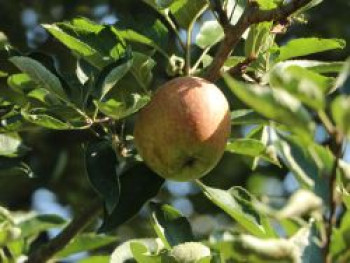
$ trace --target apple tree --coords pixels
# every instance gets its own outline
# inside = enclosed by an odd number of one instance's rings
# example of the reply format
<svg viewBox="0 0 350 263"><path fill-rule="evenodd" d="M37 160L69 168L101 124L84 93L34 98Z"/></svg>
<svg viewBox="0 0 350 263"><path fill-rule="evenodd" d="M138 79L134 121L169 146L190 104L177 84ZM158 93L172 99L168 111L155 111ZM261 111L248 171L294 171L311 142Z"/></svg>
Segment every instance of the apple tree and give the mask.
<svg viewBox="0 0 350 263"><path fill-rule="evenodd" d="M32 145L45 144L45 132L61 134L79 144L79 166L93 192L84 202L85 207L70 221L53 214L18 213L5 206L0 207L0 262L55 262L82 251L92 251L109 245L110 249L100 250L80 262L301 262L350 262L350 165L344 153L350 134L350 61L317 60L318 53L345 49L345 41L341 39L288 35L289 29L298 23L307 28L307 11L322 5L321 0L235 0L142 0L139 4L149 12L141 16L120 14L113 25L101 24L84 17L42 25L59 51L41 52L40 48L28 53L18 50L5 35L0 32L0 177L25 176L37 181ZM204 236L194 235L193 222L166 201L162 193L167 180L190 181L206 201L229 218L230 223ZM290 175L296 188L280 203L271 201L275 198L266 193L255 194L245 184L225 184L218 187L222 170L216 168L227 155L248 167L250 172L262 169L278 174ZM143 209L151 223L154 235L119 242L115 230L127 223ZM40 238L49 230L59 228L59 233L45 241ZM234 174L236 167L231 163L228 174ZM71 181L64 181L68 190ZM61 169L58 161L56 173ZM63 148L71 147L69 141ZM36 162L46 161L37 157Z"/></svg>

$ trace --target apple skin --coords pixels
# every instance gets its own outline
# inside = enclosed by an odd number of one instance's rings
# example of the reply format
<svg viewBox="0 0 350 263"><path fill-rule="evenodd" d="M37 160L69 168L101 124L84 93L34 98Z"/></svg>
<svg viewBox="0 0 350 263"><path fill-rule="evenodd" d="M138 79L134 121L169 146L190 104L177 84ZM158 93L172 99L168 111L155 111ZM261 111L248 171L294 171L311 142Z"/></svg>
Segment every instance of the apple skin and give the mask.
<svg viewBox="0 0 350 263"><path fill-rule="evenodd" d="M202 177L215 167L223 154L231 129L229 105L223 93L213 84L198 77L178 77L166 83L157 90L151 100L144 108L140 110L136 118L134 130L135 145L140 155L148 166L159 175L164 178L176 181L188 181Z"/></svg>

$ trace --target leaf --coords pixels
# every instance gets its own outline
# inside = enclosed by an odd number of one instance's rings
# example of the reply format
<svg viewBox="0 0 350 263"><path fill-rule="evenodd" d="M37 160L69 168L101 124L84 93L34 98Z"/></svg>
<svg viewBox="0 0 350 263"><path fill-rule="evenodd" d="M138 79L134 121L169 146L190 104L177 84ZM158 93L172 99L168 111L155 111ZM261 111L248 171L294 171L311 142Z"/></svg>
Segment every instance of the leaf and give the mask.
<svg viewBox="0 0 350 263"><path fill-rule="evenodd" d="M164 205L152 202L151 205L152 212L153 226L158 236L163 242L166 248L170 249L172 247L182 243L187 242L194 241L194 237L192 231L189 221L177 210L169 205Z"/></svg>
<svg viewBox="0 0 350 263"><path fill-rule="evenodd" d="M143 13L142 15L126 16L122 16L120 20L115 25L117 31L120 36L127 41L138 43L151 47L160 52L163 56L168 57L167 51L168 41L168 31L167 27L163 24L161 20L157 19L153 16L148 14Z"/></svg>
<svg viewBox="0 0 350 263"><path fill-rule="evenodd" d="M110 256L89 256L89 257L78 261L78 263L110 263Z"/></svg>
<svg viewBox="0 0 350 263"><path fill-rule="evenodd" d="M20 70L29 75L32 80L45 89L50 93L65 101L68 100L67 96L64 91L61 84L59 79L52 73L48 70L39 62L35 60L28 57L18 56L10 57L10 61L17 66Z"/></svg>
<svg viewBox="0 0 350 263"><path fill-rule="evenodd" d="M125 222L137 214L138 212L146 202L157 194L164 181L164 180L147 167L144 163L137 162L120 176L120 187L121 191L118 205L110 215L105 215L104 221L99 231L104 232L112 230Z"/></svg>
<svg viewBox="0 0 350 263"><path fill-rule="evenodd" d="M164 246L159 239L149 238L145 238L141 239L131 239L123 243L116 248L113 252L111 256L111 260L110 263L123 263L134 258L131 249L131 245L137 243L142 245L141 249L137 248L137 250L141 250L142 252L146 250L152 253L155 253L164 249Z"/></svg>
<svg viewBox="0 0 350 263"><path fill-rule="evenodd" d="M143 243L139 242L131 242L130 244L130 248L134 258L137 262L144 263L160 263L163 261L162 260L161 256L157 255L151 255L148 250L148 249Z"/></svg>
<svg viewBox="0 0 350 263"><path fill-rule="evenodd" d="M309 226L301 228L296 234L289 239L297 249L296 251L297 260L300 260L301 263L318 262L322 262L324 256L320 245L320 241L318 235L318 231L316 223L317 222L311 221Z"/></svg>
<svg viewBox="0 0 350 263"><path fill-rule="evenodd" d="M245 103L257 112L268 118L289 126L288 128L302 136L302 138L311 139L311 133L314 129L315 125L308 111L303 107L299 101L283 90L254 85L245 84L241 82L236 81L225 73L224 78L226 83L234 94Z"/></svg>
<svg viewBox="0 0 350 263"><path fill-rule="evenodd" d="M350 96L341 95L336 98L332 101L331 108L332 116L336 124L336 125L345 135L350 136Z"/></svg>
<svg viewBox="0 0 350 263"><path fill-rule="evenodd" d="M104 69L99 76L97 83L101 83L102 84L97 84L97 88L96 93L98 93L98 97L99 97L101 101L106 95L106 94L114 88L120 79L122 79L132 67L132 59L131 59L121 63L118 61L116 62L104 68Z"/></svg>
<svg viewBox="0 0 350 263"><path fill-rule="evenodd" d="M258 114L253 110L249 109L240 109L231 112L231 124L234 125L241 125L260 124L267 124L270 122L269 121Z"/></svg>
<svg viewBox="0 0 350 263"><path fill-rule="evenodd" d="M78 57L82 58L98 69L101 69L113 61L118 59L124 55L126 45L122 38L119 35L117 31L110 26L99 25L85 18L77 18L69 22L56 23L51 25L43 25L53 36L74 52Z"/></svg>
<svg viewBox="0 0 350 263"><path fill-rule="evenodd" d="M136 112L140 109L144 107L150 100L150 97L146 96L141 96L138 94L130 94L128 99L123 102L116 101L115 99L110 99L105 102L101 102L95 101L96 104L99 110L106 115L114 119L118 120L126 117Z"/></svg>
<svg viewBox="0 0 350 263"><path fill-rule="evenodd" d="M103 235L97 235L94 233L82 233L71 240L71 242L67 245L60 251L57 253L55 257L60 258L64 258L71 255L81 252L92 250L109 245L116 242L117 241L117 237L113 236Z"/></svg>
<svg viewBox="0 0 350 263"><path fill-rule="evenodd" d="M206 186L202 183L198 183L207 198L237 221L238 225L239 224L252 234L262 238L268 236L267 230L264 225L264 220L262 216L255 208L253 202L254 202L253 197L244 190L242 188L236 187L231 188L227 191L213 188Z"/></svg>
<svg viewBox="0 0 350 263"><path fill-rule="evenodd" d="M265 144L259 140L248 138L244 138L242 139L235 139L227 144L226 149L227 151L238 154L247 155L253 157L260 157L274 164L278 164L278 162L269 155L268 150Z"/></svg>
<svg viewBox="0 0 350 263"><path fill-rule="evenodd" d="M118 162L115 151L112 147L112 141L100 141L96 142L92 142L87 144L85 151L85 165L87 172L88 177L91 184L94 189L103 199L105 204L106 210L108 214L112 213L112 212L118 204L120 195L120 184L118 174L117 175Z"/></svg>
<svg viewBox="0 0 350 263"><path fill-rule="evenodd" d="M82 120L82 116L75 113L75 117L72 113L72 109L68 107L50 107L50 109L42 108L34 108L30 109L28 108L22 109L21 114L26 120L36 125L51 129L58 130L83 129L89 126L83 118ZM67 117L59 115L65 115L67 110ZM60 110L62 112L56 112Z"/></svg>
<svg viewBox="0 0 350 263"><path fill-rule="evenodd" d="M270 34L272 23L270 22L262 22L264 23L255 24L251 26L247 38L245 41L245 56L248 57L257 57L260 53L260 52L264 51L263 48Z"/></svg>
<svg viewBox="0 0 350 263"><path fill-rule="evenodd" d="M25 146L22 143L21 137L16 133L3 133L5 134L0 133L0 156L11 157L17 157L22 155L26 153L29 149Z"/></svg>
<svg viewBox="0 0 350 263"><path fill-rule="evenodd" d="M331 247L330 249L334 260L335 262L339 261L337 259L341 258L343 254L344 255L347 254L349 246L350 246L350 241L348 237L350 233L350 213L348 209L342 217L341 222L339 227L333 229L331 242L330 243Z"/></svg>
<svg viewBox="0 0 350 263"><path fill-rule="evenodd" d="M213 21L205 21L201 27L196 37L195 41L196 45L203 49L210 47L221 41L224 37L224 32L221 25L215 20L211 20Z"/></svg>
<svg viewBox="0 0 350 263"><path fill-rule="evenodd" d="M20 227L21 231L21 237L23 238L34 237L40 233L49 229L62 227L66 222L64 219L56 215L36 215L19 223L18 226Z"/></svg>
<svg viewBox="0 0 350 263"><path fill-rule="evenodd" d="M332 78L326 77L319 74L295 65L287 67L276 67L270 71L270 75L269 79L271 87L283 89L287 91L296 97L302 102L315 110L322 110L325 106L325 96L332 87L334 82Z"/></svg>
<svg viewBox="0 0 350 263"><path fill-rule="evenodd" d="M335 49L343 49L345 46L345 41L341 39L332 39L310 38L300 38L289 41L286 45L279 48L279 54L276 61L283 61L291 58L303 56Z"/></svg>
<svg viewBox="0 0 350 263"><path fill-rule="evenodd" d="M322 74L325 73L339 73L342 69L344 65L344 62L327 62L312 60L286 60L288 61L279 62L273 66L275 67L273 68L286 68L290 66L297 66L311 70L314 72Z"/></svg>
<svg viewBox="0 0 350 263"><path fill-rule="evenodd" d="M181 27L185 29L188 29L190 25L196 17L203 9L207 4L208 3L204 0L195 0L197 1L189 0L175 0L173 2L169 8L171 12L174 16L176 21L180 26Z"/></svg>
<svg viewBox="0 0 350 263"><path fill-rule="evenodd" d="M4 49L5 49L5 47L9 44L8 40L6 36L3 32L0 31L0 51Z"/></svg>

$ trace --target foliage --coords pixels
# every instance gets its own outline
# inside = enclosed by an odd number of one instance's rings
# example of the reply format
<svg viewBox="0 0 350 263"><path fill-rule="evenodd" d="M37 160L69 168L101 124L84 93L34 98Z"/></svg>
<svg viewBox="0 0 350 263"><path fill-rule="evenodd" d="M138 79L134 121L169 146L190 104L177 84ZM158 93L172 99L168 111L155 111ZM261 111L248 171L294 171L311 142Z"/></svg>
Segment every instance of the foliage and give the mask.
<svg viewBox="0 0 350 263"><path fill-rule="evenodd" d="M231 225L211 232L208 236L195 236L192 223L178 210L168 204L148 201L156 197L162 201L164 181L143 163L133 144L132 129L134 115L148 103L158 85L178 75L195 74L203 77L217 59L228 26L239 25L239 19L250 6L243 1L143 0L143 6L153 10L148 21L142 21L137 15L123 16L113 25L103 25L84 18L75 18L70 21L42 25L68 54L71 68L65 69L60 55L36 52L24 53L13 47L5 35L0 32L0 56L9 66L0 69L0 177L37 176L29 161L34 152L31 146L36 143L34 135L44 137L45 132L69 132L78 134L80 152L84 153L80 161L91 187L95 192L93 199L102 199L104 211L101 224L78 234L62 249L52 256L55 261L83 251L91 251L111 245L115 246L123 238L115 236L115 229L127 223L146 205L156 238L131 239L119 245L112 254L95 255L80 262L122 262L131 259L141 262L322 262L325 254L334 262L345 262L349 260L350 166L343 155L345 145L350 136L350 61L319 61L308 57L321 52L345 49L345 40L310 37L295 38L284 44L279 44L278 35L289 30L287 21L263 21L252 25L240 38L240 44L229 57L225 57L217 84L225 93L230 101L232 126L235 130L227 143L226 152L241 160L254 172L265 167L294 175L298 189L279 206L274 205L267 193L258 195L241 186L225 185L226 190L211 186L205 180L193 182L207 200L230 219ZM65 228L67 221L57 215L18 214L0 206L0 262L9 262L29 257L42 248L41 235L52 229ZM266 12L281 5L285 1L256 1L256 5ZM309 5L284 19L294 22L299 20L302 13L321 1L308 1ZM327 137L320 141L315 136L321 129ZM220 174L215 169L208 177L219 178ZM194 24L200 28L192 39ZM225 16L229 25L223 23Z"/></svg>

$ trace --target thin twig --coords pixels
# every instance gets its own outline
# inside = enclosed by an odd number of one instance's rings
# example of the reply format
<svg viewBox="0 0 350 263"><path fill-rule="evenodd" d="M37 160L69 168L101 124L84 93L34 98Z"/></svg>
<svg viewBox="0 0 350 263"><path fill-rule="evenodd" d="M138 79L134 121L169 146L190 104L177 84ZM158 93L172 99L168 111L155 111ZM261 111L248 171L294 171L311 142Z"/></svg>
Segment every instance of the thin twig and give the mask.
<svg viewBox="0 0 350 263"><path fill-rule="evenodd" d="M231 68L227 71L230 75L235 76L240 76L245 73L249 65L256 60L256 57L252 56L250 56L246 58L241 62L240 62L233 67Z"/></svg>
<svg viewBox="0 0 350 263"><path fill-rule="evenodd" d="M224 63L241 38L243 34L251 25L266 21L277 21L284 20L293 13L297 10L311 2L311 0L293 0L282 6L269 10L261 10L255 5L248 5L246 9L238 21L235 25L229 25L223 26L225 34L224 40L222 42L217 52L211 65L205 75L205 78L210 81L215 82L220 76L220 71Z"/></svg>
<svg viewBox="0 0 350 263"><path fill-rule="evenodd" d="M332 263L332 256L330 252L330 247L333 233L333 229L336 225L337 218L336 215L337 201L335 197L336 179L339 162L342 156L343 148L343 137L341 133L334 131L333 136L334 146L332 147L332 151L335 156L334 162L329 180L329 215L326 226L326 240L324 248L324 257L326 263Z"/></svg>
<svg viewBox="0 0 350 263"><path fill-rule="evenodd" d="M58 252L64 248L70 241L90 223L98 216L102 209L102 204L100 200L96 200L98 201L93 202L90 207L86 208L80 215L76 217L63 229L61 233L47 243L36 250L28 257L26 263L42 263L46 262L54 256Z"/></svg>

